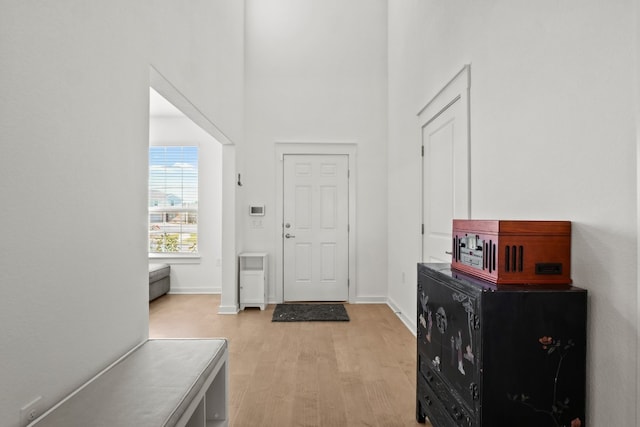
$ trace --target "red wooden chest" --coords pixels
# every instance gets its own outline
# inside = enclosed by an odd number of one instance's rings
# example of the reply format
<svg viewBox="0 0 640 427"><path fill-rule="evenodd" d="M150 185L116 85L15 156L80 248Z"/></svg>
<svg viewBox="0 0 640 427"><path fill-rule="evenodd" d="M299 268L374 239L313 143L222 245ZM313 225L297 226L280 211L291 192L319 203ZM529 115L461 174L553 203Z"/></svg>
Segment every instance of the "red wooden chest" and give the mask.
<svg viewBox="0 0 640 427"><path fill-rule="evenodd" d="M452 268L497 284L570 284L571 236L571 221L481 220L465 220L453 219L453 229Z"/></svg>

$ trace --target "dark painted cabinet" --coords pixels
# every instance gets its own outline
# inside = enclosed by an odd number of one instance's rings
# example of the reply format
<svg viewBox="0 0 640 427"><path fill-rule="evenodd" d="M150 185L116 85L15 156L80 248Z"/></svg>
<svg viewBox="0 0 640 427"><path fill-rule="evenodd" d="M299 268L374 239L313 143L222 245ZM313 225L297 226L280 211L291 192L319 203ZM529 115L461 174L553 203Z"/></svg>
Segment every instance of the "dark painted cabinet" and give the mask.
<svg viewBox="0 0 640 427"><path fill-rule="evenodd" d="M508 426L529 427L585 427L585 391L587 291L568 285L495 285L452 270L449 264L418 264L417 315L417 358L416 419L423 423L426 416L434 427Z"/></svg>

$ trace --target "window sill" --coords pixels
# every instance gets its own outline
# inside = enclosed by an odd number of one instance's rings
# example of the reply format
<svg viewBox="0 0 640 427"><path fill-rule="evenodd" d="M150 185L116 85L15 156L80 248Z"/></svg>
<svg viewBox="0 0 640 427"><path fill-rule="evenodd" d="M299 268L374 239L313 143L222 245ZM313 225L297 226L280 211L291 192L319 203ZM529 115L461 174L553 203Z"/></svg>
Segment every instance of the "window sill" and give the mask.
<svg viewBox="0 0 640 427"><path fill-rule="evenodd" d="M149 262L159 262L161 261L173 264L199 264L201 259L200 254L186 254L164 253L149 253Z"/></svg>

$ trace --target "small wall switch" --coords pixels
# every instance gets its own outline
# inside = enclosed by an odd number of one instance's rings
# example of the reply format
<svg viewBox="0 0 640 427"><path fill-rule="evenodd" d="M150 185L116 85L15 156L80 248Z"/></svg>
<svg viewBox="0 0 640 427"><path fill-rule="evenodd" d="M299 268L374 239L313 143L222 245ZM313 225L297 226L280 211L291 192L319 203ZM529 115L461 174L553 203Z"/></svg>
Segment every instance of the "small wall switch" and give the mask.
<svg viewBox="0 0 640 427"><path fill-rule="evenodd" d="M26 426L37 418L43 413L42 403L42 396L38 396L33 400L22 407L20 411L20 418L22 426Z"/></svg>

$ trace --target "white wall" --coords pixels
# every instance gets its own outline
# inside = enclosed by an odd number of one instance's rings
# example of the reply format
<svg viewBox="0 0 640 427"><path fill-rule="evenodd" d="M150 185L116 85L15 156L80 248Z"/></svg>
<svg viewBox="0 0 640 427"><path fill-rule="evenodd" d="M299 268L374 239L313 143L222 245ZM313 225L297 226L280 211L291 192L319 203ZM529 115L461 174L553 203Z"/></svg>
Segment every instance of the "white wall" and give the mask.
<svg viewBox="0 0 640 427"><path fill-rule="evenodd" d="M198 182L199 186L198 213L198 258L187 256L172 256L168 254L151 254L149 261L171 264L171 286L170 293L220 293L222 288L221 276L222 266L222 234L222 145L183 114L183 117L150 117L149 142L151 146L164 145L196 145L199 149Z"/></svg>
<svg viewBox="0 0 640 427"><path fill-rule="evenodd" d="M566 1L507 1L475 2L459 0L450 2L422 1L389 2L389 247L396 250L389 255L389 298L410 319L415 319L415 265L420 256L420 160L413 155L421 141L415 114L465 63L471 63L471 209L473 218L520 219L565 219L573 221L572 274L575 285L589 290L588 425L636 425L638 334L637 260L636 102L634 2ZM404 271L411 277L404 283L400 280Z"/></svg>
<svg viewBox="0 0 640 427"><path fill-rule="evenodd" d="M246 5L246 28L245 145L238 150L238 171L242 173L243 186L238 190L240 227L243 231L244 251L266 251L271 254L269 299L273 301L276 294L274 256L281 230L274 215L277 190L275 142L351 142L357 144L357 269L356 298L361 301L384 300L386 296L386 202L386 0L325 1L301 0L247 0ZM247 213L247 204L260 202L267 206L262 228L254 228Z"/></svg>
<svg viewBox="0 0 640 427"><path fill-rule="evenodd" d="M209 119L234 139L242 136L242 54L243 4L234 0L176 2L172 1L73 1L49 2L0 0L0 159L3 241L9 242L0 246L0 325L0 379L0 425L19 426L19 408L39 395L47 408L148 335L148 285L146 229L149 64L154 66Z"/></svg>
<svg viewBox="0 0 640 427"><path fill-rule="evenodd" d="M640 184L640 175L638 172L638 165L640 165L640 24L640 0L636 0L635 5L635 57L634 71L636 78L635 90L636 146L636 198L637 203L636 208L636 234L640 228L640 196L639 192ZM637 393L640 393L640 278L636 271L636 278L637 288L636 295L637 305L636 314L637 318L636 329L636 343L637 347L636 360L636 387ZM640 265L640 239L636 239L636 246L637 264ZM636 423L640 422L640 405L636 405Z"/></svg>
<svg viewBox="0 0 640 427"><path fill-rule="evenodd" d="M407 320L415 317L415 265L420 259L420 178L419 135L415 113L465 63L472 62L472 213L475 218L560 218L574 221L573 279L590 292L589 421L591 425L637 425L638 294L637 289L637 209L634 83L635 1L531 1L408 0L401 2L370 1L248 0L246 6L238 0L54 2L0 0L0 194L4 245L0 245L0 355L0 410L3 425L18 426L19 407L40 394L48 407L147 335L146 177L148 92L150 63L231 140L247 146L224 147L225 159L238 160L244 183L237 196L239 213L252 201L265 201L268 212L263 230L250 229L247 216L238 216L239 230L222 230L238 238L237 250L273 250L279 229L270 213L275 199L274 142L352 141L358 143L358 298L368 300L387 296ZM228 272L223 284L223 306L233 312L236 280ZM114 221L113 206L125 206L131 221ZM232 164L223 164L227 182L235 175ZM388 70L386 65L387 9L389 37ZM227 253L236 245L226 238Z"/></svg>

